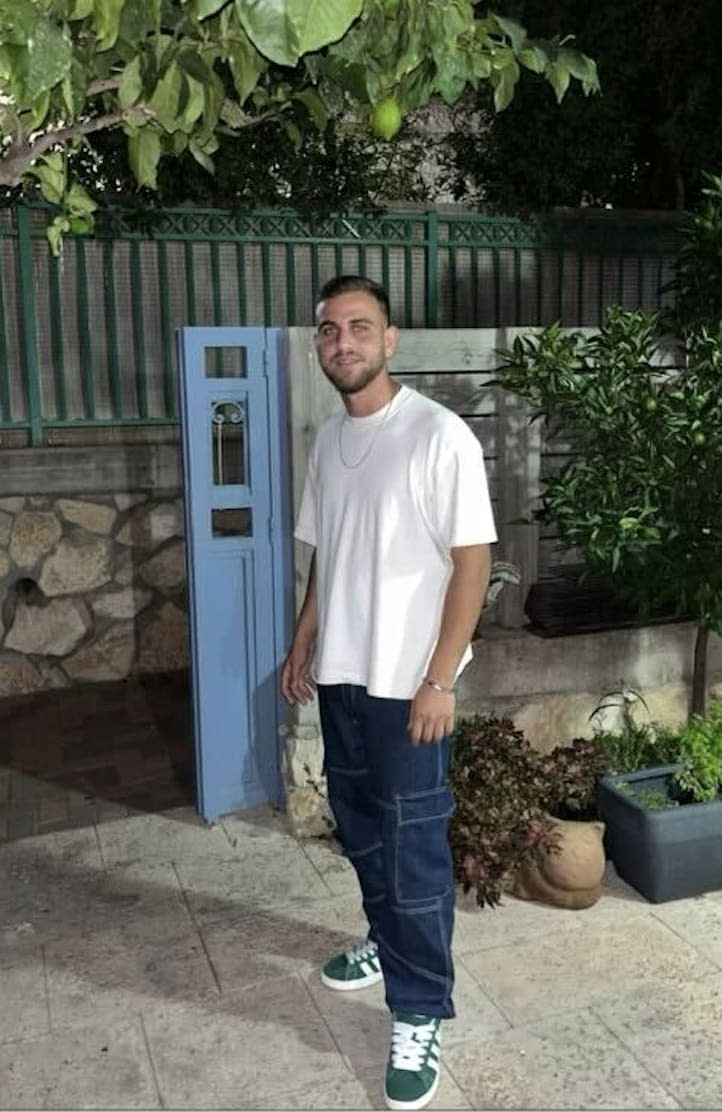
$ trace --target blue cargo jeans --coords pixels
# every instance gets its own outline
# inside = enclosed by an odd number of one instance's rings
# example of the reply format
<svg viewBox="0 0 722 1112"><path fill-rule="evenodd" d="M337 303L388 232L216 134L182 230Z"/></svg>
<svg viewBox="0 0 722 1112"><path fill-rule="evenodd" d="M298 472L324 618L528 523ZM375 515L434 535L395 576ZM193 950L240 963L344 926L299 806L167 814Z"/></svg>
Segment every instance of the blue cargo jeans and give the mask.
<svg viewBox="0 0 722 1112"><path fill-rule="evenodd" d="M371 939L377 943L386 989L386 999L389 1009L442 1018L455 1016L451 995L454 977L451 950L454 908L453 867L447 827L455 805L448 783L449 741L413 746L407 733L411 701L371 697L362 686L344 684L318 686L330 807L335 817L339 839L358 876Z"/></svg>

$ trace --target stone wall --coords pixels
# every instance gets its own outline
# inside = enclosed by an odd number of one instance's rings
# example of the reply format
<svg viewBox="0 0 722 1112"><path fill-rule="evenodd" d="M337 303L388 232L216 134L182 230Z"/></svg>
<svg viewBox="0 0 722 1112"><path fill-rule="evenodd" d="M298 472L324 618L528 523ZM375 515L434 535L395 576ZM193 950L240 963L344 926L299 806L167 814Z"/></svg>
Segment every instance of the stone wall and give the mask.
<svg viewBox="0 0 722 1112"><path fill-rule="evenodd" d="M36 493L8 493L27 470L26 453L5 453L0 503L0 697L87 682L120 679L137 672L160 672L188 666L188 633L183 501L178 485L160 489L157 468L133 474L142 489L116 489L128 486L128 449L120 448L100 453L92 476L77 466L82 453L57 448L52 471L43 468L43 456L37 453L32 483ZM153 459L158 455L146 445L145 459ZM163 477L180 479L174 466Z"/></svg>

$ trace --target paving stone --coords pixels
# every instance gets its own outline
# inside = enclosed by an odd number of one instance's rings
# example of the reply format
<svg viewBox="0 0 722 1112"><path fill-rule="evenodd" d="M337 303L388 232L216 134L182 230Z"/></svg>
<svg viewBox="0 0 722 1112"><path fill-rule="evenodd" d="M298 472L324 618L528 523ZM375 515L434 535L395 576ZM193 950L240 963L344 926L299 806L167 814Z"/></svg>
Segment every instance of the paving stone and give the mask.
<svg viewBox="0 0 722 1112"><path fill-rule="evenodd" d="M28 1040L0 1045L0 1109L152 1109L160 1106L140 1023L137 1019L130 1023L117 1024L104 1028L94 1025L83 1031L62 1030Z"/></svg>
<svg viewBox="0 0 722 1112"><path fill-rule="evenodd" d="M445 1066L476 1109L633 1109L662 1109L678 1107L676 1101L635 1056L624 1050L600 1020L590 1012L578 1012L573 1014L550 1016L536 1025L512 1029L494 1037L453 1047L443 1052Z"/></svg>
<svg viewBox="0 0 722 1112"><path fill-rule="evenodd" d="M714 966L662 924L646 916L615 923L604 922L580 929L554 933L548 931L539 939L499 950L499 961L488 951L464 954L462 961L491 998L515 1024L575 1008L592 1006L615 997L623 984L625 993L644 988L653 982L672 986L701 978L716 970Z"/></svg>
<svg viewBox="0 0 722 1112"><path fill-rule="evenodd" d="M695 946L699 952L722 968L722 899L702 896L697 898L675 901L654 906L653 917L665 924L688 943Z"/></svg>
<svg viewBox="0 0 722 1112"><path fill-rule="evenodd" d="M218 991L211 969L197 933L191 924L180 921L172 932L168 920L149 920L128 923L47 943L45 951L49 1004L52 1026L61 1027L84 1025L96 1020L102 1023L116 1019L119 1014L137 1014L148 1001L178 999L193 1000L217 996Z"/></svg>
<svg viewBox="0 0 722 1112"><path fill-rule="evenodd" d="M223 993L296 973L309 977L334 954L344 951L365 934L367 927L358 899L326 900L289 905L281 909L267 910L201 921L200 930Z"/></svg>
<svg viewBox="0 0 722 1112"><path fill-rule="evenodd" d="M343 895L359 895L359 886L355 871L336 843L328 839L312 838L299 843L304 853L314 866L330 890L336 894Z"/></svg>
<svg viewBox="0 0 722 1112"><path fill-rule="evenodd" d="M105 868L98 847L94 828L88 828L32 838L0 847L0 871L4 879L0 887L0 929L16 929L22 924L39 940L73 938L80 931L93 931L135 920L167 920L170 925L191 921L172 865L147 862Z"/></svg>
<svg viewBox="0 0 722 1112"><path fill-rule="evenodd" d="M98 835L105 860L109 865L139 860L160 862L183 861L190 859L234 859L234 852L220 826L208 827L185 809L181 809L177 816L170 814L150 814L132 818L118 824L106 824L98 828Z"/></svg>
<svg viewBox="0 0 722 1112"><path fill-rule="evenodd" d="M719 1049L722 1044L722 974L715 974L704 981L677 985L661 984L635 994L622 994L594 1010L614 1034L676 1098L683 1109L722 1109L722 1060Z"/></svg>
<svg viewBox="0 0 722 1112"><path fill-rule="evenodd" d="M374 1078L365 1083L363 1079L353 1080L340 1080L322 1084L314 1083L291 1093L283 1093L282 1106L284 1110L298 1110L302 1112L309 1109L320 1110L351 1110L358 1112L362 1110L386 1107L379 1095L379 1080ZM237 1109L269 1110L269 1112L278 1112L280 1105L278 1098L255 1096L251 1104L243 1095L237 1097L233 1107ZM465 1108L469 1105L451 1104L447 1108ZM369 1090L373 1092L376 1102L369 1096ZM444 1107L435 1101L434 1108Z"/></svg>
<svg viewBox="0 0 722 1112"><path fill-rule="evenodd" d="M583 925L583 919L580 913L505 896L498 906L479 908L472 893L464 895L459 889L457 893L454 939L456 953L460 955L485 949L491 950L501 945L509 945L538 939L550 933L576 931Z"/></svg>
<svg viewBox="0 0 722 1112"><path fill-rule="evenodd" d="M49 1030L49 1017L45 986L42 949L36 942L27 940L26 932L2 931L0 935L0 977L2 1005L0 1009L0 1043L22 1039L45 1033Z"/></svg>
<svg viewBox="0 0 722 1112"><path fill-rule="evenodd" d="M199 1006L163 1004L144 1008L143 1017L151 1055L165 1107L176 1109L224 1109L240 1107L256 1108L259 1101L272 1108L292 1107L292 1095L354 1080L300 978L293 977L269 984L262 993L254 989L218 998L213 1005Z"/></svg>
<svg viewBox="0 0 722 1112"><path fill-rule="evenodd" d="M309 902L330 896L329 890L293 839L289 837L272 837L239 842L233 850L234 858L224 856L217 859L213 869L209 870L200 857L181 859L177 865L178 873L187 892L191 908L202 924L217 921L255 909L283 906L298 900Z"/></svg>

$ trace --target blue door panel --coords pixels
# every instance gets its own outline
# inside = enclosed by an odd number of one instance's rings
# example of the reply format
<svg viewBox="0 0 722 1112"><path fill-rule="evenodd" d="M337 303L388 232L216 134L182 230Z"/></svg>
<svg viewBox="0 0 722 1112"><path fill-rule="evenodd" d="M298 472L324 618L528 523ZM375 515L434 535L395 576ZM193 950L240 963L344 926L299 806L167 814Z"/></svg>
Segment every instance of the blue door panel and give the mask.
<svg viewBox="0 0 722 1112"><path fill-rule="evenodd" d="M230 811L280 799L278 665L285 646L289 596L288 530L284 530L285 498L279 377L278 336L274 329L194 328L180 329L178 340L180 366L192 675L198 812L210 822ZM244 349L243 377L208 377L208 369L215 366L216 348Z"/></svg>

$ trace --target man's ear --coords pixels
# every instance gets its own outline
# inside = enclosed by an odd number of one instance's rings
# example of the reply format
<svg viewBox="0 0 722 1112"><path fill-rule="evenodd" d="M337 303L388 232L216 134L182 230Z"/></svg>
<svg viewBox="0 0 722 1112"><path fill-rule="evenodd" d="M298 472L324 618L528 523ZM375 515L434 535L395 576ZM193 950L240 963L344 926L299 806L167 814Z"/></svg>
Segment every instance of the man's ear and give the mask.
<svg viewBox="0 0 722 1112"><path fill-rule="evenodd" d="M396 349L399 338L399 329L394 325L389 325L385 330L385 354L387 358L391 357Z"/></svg>

